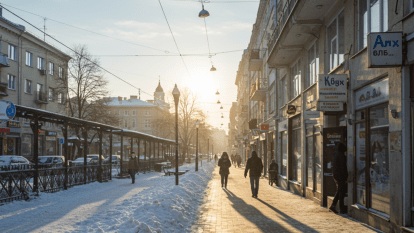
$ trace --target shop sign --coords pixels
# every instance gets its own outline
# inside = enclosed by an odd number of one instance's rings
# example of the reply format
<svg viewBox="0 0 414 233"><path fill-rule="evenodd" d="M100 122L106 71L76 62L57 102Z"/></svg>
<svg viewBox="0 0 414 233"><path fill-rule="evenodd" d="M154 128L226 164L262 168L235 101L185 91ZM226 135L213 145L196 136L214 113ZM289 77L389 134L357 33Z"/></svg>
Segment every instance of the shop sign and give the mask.
<svg viewBox="0 0 414 233"><path fill-rule="evenodd" d="M346 102L347 100L347 75L345 74L329 74L331 75L320 74L319 77L318 86L319 100L317 101L330 102Z"/></svg>
<svg viewBox="0 0 414 233"><path fill-rule="evenodd" d="M0 122L12 120L15 117L16 111L15 105L10 101L2 100L0 100Z"/></svg>
<svg viewBox="0 0 414 233"><path fill-rule="evenodd" d="M389 99L389 79L387 78L377 82L376 82L355 92L355 109L359 109L367 107L373 105L388 101Z"/></svg>
<svg viewBox="0 0 414 233"><path fill-rule="evenodd" d="M343 102L318 102L317 106L317 110L320 111L343 111Z"/></svg>
<svg viewBox="0 0 414 233"><path fill-rule="evenodd" d="M0 133L6 133L10 132L10 128L0 128Z"/></svg>
<svg viewBox="0 0 414 233"><path fill-rule="evenodd" d="M260 141L262 141L266 140L266 135L267 134L263 133L261 134L260 135Z"/></svg>
<svg viewBox="0 0 414 233"><path fill-rule="evenodd" d="M19 128L10 128L10 132L13 133L20 133L21 131L21 129Z"/></svg>
<svg viewBox="0 0 414 233"><path fill-rule="evenodd" d="M56 137L52 136L46 136L46 140L49 141L56 141Z"/></svg>
<svg viewBox="0 0 414 233"><path fill-rule="evenodd" d="M73 143L68 143L68 146L73 146Z"/></svg>
<svg viewBox="0 0 414 233"><path fill-rule="evenodd" d="M402 55L403 50L402 39L402 32L384 32L382 33L370 33L368 36L368 46L367 44L368 52L368 68L383 67L398 66L402 66L403 62Z"/></svg>
<svg viewBox="0 0 414 233"><path fill-rule="evenodd" d="M18 121L8 121L7 123L7 127L11 127L16 128L20 127L20 122Z"/></svg>
<svg viewBox="0 0 414 233"><path fill-rule="evenodd" d="M279 122L278 127L278 131L280 132L285 131L287 130L288 122L286 119L285 121Z"/></svg>
<svg viewBox="0 0 414 233"><path fill-rule="evenodd" d="M286 113L287 111L287 114L292 115L290 114L295 114L296 112L296 106L292 105L288 105L287 109Z"/></svg>
<svg viewBox="0 0 414 233"><path fill-rule="evenodd" d="M47 136L57 136L57 132L49 131L47 132Z"/></svg>
<svg viewBox="0 0 414 233"><path fill-rule="evenodd" d="M304 111L304 118L305 120L308 119L320 118L321 114L321 112L319 111Z"/></svg>
<svg viewBox="0 0 414 233"><path fill-rule="evenodd" d="M269 131L269 124L261 124L261 130L264 131Z"/></svg>

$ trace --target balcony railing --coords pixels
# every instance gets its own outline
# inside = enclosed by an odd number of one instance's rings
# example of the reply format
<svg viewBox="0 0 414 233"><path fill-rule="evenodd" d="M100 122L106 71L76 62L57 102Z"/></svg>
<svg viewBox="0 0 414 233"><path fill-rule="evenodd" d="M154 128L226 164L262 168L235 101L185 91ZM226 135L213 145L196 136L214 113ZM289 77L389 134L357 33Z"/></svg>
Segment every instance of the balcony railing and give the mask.
<svg viewBox="0 0 414 233"><path fill-rule="evenodd" d="M48 104L48 102L47 93L42 91L36 91L35 96L35 102L39 104Z"/></svg>
<svg viewBox="0 0 414 233"><path fill-rule="evenodd" d="M268 44L268 54L270 54L285 25L285 24L295 5L298 1L299 0L287 0L282 8L281 4L279 3L277 7L278 11L278 12L275 13L278 15L278 18L275 29Z"/></svg>
<svg viewBox="0 0 414 233"><path fill-rule="evenodd" d="M7 55L3 54L0 53L0 67L9 67L8 59Z"/></svg>

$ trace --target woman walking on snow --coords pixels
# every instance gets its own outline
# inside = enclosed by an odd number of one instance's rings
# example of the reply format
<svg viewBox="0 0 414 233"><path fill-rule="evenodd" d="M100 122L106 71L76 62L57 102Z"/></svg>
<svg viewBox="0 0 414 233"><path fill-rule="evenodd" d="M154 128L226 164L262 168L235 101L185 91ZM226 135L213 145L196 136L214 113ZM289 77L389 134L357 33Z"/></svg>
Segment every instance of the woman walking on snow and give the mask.
<svg viewBox="0 0 414 233"><path fill-rule="evenodd" d="M224 151L220 159L219 160L218 165L220 168L219 174L221 175L221 182L223 188L223 185L226 189L227 188L227 184L229 172L229 167L231 167L231 162L230 162L228 154L225 152Z"/></svg>

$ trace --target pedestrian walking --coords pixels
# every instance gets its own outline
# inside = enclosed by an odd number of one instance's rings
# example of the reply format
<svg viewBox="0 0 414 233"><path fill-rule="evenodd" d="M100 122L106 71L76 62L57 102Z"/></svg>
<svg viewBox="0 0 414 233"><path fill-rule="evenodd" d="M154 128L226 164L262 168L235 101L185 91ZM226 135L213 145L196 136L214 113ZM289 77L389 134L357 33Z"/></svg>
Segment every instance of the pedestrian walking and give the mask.
<svg viewBox="0 0 414 233"><path fill-rule="evenodd" d="M269 184L273 185L272 184L272 182L276 184L277 185L278 166L278 164L277 164L275 159L272 159L272 163L269 166Z"/></svg>
<svg viewBox="0 0 414 233"><path fill-rule="evenodd" d="M235 161L234 156L232 153L230 159L231 157L231 164L234 164L234 159Z"/></svg>
<svg viewBox="0 0 414 233"><path fill-rule="evenodd" d="M136 183L135 182L135 170L138 169L138 164L136 156L135 158L135 153L133 152L132 151L131 156L129 159L127 167L132 180L132 184Z"/></svg>
<svg viewBox="0 0 414 233"><path fill-rule="evenodd" d="M252 195L252 197L258 198L259 182L259 180L263 169L263 165L262 161L259 157L258 159L257 153L256 151L252 151L252 156L248 160L246 166L244 175L246 179L246 177L249 170L250 170L249 174L251 187Z"/></svg>
<svg viewBox="0 0 414 233"><path fill-rule="evenodd" d="M347 190L347 184L348 174L347 165L347 161L345 153L347 151L347 147L342 143L339 143L337 151L335 151L333 158L332 164L333 166L333 176L336 183L337 189L334 199L331 206L330 206L329 210L335 213L338 213L335 208L337 204L337 203L339 199L340 207L340 213L346 213L346 211L344 203L344 197Z"/></svg>
<svg viewBox="0 0 414 233"><path fill-rule="evenodd" d="M241 162L241 156L240 155L236 155L236 160L238 168L240 168Z"/></svg>
<svg viewBox="0 0 414 233"><path fill-rule="evenodd" d="M215 163L217 163L218 156L217 155L217 154L214 155Z"/></svg>
<svg viewBox="0 0 414 233"><path fill-rule="evenodd" d="M223 188L224 186L227 190L227 186L228 176L230 174L229 169L231 166L231 162L230 162L228 154L225 152L224 151L218 163L218 165L220 168L219 173L221 176L221 182Z"/></svg>

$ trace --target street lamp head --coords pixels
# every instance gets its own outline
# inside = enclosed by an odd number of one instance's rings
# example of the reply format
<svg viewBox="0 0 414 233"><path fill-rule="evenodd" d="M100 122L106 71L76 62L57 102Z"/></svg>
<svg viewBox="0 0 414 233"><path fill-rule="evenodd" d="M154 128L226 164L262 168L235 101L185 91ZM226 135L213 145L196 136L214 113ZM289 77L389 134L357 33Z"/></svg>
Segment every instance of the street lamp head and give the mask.
<svg viewBox="0 0 414 233"><path fill-rule="evenodd" d="M175 84L175 86L172 92L174 99L175 103L178 104L179 98L180 96L180 92L178 88L177 89L177 84Z"/></svg>
<svg viewBox="0 0 414 233"><path fill-rule="evenodd" d="M223 106L221 106L220 109L223 109Z"/></svg>
<svg viewBox="0 0 414 233"><path fill-rule="evenodd" d="M200 124L198 120L196 122L196 128L199 128L199 124Z"/></svg>
<svg viewBox="0 0 414 233"><path fill-rule="evenodd" d="M216 71L216 69L212 64L212 69L211 67L210 71Z"/></svg>
<svg viewBox="0 0 414 233"><path fill-rule="evenodd" d="M201 18L205 18L211 15L209 13L208 11L204 9L204 4L203 7L199 14L200 19Z"/></svg>
<svg viewBox="0 0 414 233"><path fill-rule="evenodd" d="M217 104L218 104L222 103L218 100Z"/></svg>
<svg viewBox="0 0 414 233"><path fill-rule="evenodd" d="M218 90L217 91L215 94L218 95L220 94Z"/></svg>

